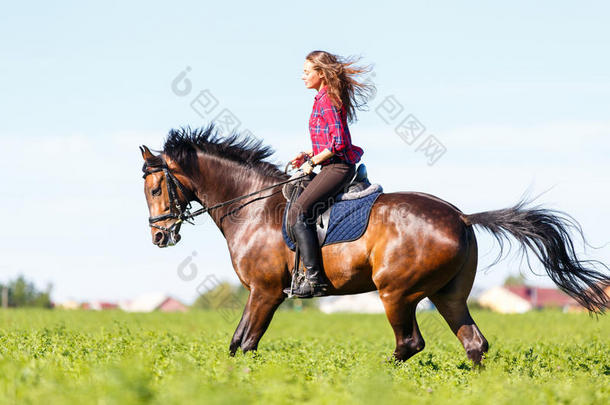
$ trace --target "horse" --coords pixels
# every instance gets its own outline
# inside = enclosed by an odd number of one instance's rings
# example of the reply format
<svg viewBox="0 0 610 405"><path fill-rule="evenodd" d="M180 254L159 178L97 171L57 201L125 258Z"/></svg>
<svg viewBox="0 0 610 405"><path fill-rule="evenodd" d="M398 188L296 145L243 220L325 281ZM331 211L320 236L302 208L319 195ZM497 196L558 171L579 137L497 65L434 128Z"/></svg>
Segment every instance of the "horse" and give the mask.
<svg viewBox="0 0 610 405"><path fill-rule="evenodd" d="M488 350L488 343L470 314L467 302L476 274L478 254L474 227L480 227L492 234L499 243L501 258L504 243L511 235L518 241L522 253L535 255L555 284L591 312L602 313L608 305L608 299L603 290L610 282L598 264L609 270L604 263L581 259L576 255L570 229L583 236L581 226L571 217L563 212L537 207L529 208L524 200L509 208L470 214L466 214L452 204L432 195L420 192L381 193L373 205L365 233L358 240L321 247L323 268L330 283L328 295L356 294L377 290L395 337L394 360L402 362L424 349L425 344L416 319L416 306L425 296L429 298L461 343L469 360L479 365ZM207 212L226 239L233 267L240 281L249 291L249 297L229 346L229 354L233 357L239 348L244 352L256 350L278 307L287 297L283 290L290 285L294 252L289 249L282 237L281 229L286 203L278 184L285 184L290 177L275 164L267 160L275 151L250 135L235 132L223 137L213 123L200 129L182 128L169 131L162 150L155 156L147 146L142 146L144 190L149 210L152 241L158 247L171 246L180 240L180 226L190 218L190 203L197 202L203 206L200 212Z"/></svg>

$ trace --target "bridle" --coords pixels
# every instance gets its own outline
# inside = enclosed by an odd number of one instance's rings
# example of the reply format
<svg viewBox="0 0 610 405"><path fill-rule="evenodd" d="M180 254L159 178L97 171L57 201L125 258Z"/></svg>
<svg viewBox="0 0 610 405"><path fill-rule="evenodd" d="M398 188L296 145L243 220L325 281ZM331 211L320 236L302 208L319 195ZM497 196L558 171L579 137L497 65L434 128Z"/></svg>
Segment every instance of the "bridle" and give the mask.
<svg viewBox="0 0 610 405"><path fill-rule="evenodd" d="M169 200L169 212L159 215L149 217L149 226L158 229L174 234L176 230L183 221L193 224L190 220L193 216L191 212L192 207L190 201L194 199L201 203L205 208L205 205L199 201L199 199L182 184L170 170L164 161L161 165L151 167L150 170L146 165L143 169L144 173L142 177L145 178L152 173L163 172L165 177L167 192ZM178 219L170 227L166 227L155 224L168 219ZM186 204L181 203L177 194L178 188L187 200ZM190 194L193 198L187 198Z"/></svg>
<svg viewBox="0 0 610 405"><path fill-rule="evenodd" d="M214 209L229 205L235 202L255 195L259 193L291 182L301 180L309 175L304 175L286 180L245 195L208 207L191 191L186 188L176 177L171 171L163 159L162 163L149 166L146 163L143 168L144 173L142 177L145 178L152 173L163 172L165 177L167 192L169 200L169 212L159 215L149 217L149 226L169 233L170 240L170 244L175 244L176 241L175 236L182 222L186 222L194 225L193 219L198 216ZM173 224L168 227L157 225L157 222L163 221L169 219L178 219ZM191 213L192 208L191 203L194 199L203 207ZM185 203L180 203L177 193L178 188L187 201ZM287 173L288 165L287 163L285 171ZM272 195L261 197L266 198Z"/></svg>

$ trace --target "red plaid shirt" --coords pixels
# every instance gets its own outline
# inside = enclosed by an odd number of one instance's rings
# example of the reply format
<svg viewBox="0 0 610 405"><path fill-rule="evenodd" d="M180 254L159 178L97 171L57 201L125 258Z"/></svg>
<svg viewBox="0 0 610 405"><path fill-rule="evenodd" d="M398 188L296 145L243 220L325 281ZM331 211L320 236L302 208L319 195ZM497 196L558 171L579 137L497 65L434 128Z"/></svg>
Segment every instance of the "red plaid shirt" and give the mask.
<svg viewBox="0 0 610 405"><path fill-rule="evenodd" d="M313 154L316 155L325 149L329 149L333 153L342 160L351 163L357 163L363 154L363 149L351 144L351 137L346 119L346 111L344 105L341 109L340 113L331 101L324 86L319 91L315 98L313 109L309 122L309 127L312 144ZM320 164L324 165L327 164L328 160Z"/></svg>

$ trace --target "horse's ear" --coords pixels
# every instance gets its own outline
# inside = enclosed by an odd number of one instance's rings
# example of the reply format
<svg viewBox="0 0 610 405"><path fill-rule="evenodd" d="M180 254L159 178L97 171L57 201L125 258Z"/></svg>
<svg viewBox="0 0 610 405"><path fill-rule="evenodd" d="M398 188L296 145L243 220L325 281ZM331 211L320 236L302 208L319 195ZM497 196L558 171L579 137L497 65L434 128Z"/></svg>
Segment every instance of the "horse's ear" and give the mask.
<svg viewBox="0 0 610 405"><path fill-rule="evenodd" d="M143 145L139 147L142 154L143 159L146 161L154 158L154 156L147 146Z"/></svg>

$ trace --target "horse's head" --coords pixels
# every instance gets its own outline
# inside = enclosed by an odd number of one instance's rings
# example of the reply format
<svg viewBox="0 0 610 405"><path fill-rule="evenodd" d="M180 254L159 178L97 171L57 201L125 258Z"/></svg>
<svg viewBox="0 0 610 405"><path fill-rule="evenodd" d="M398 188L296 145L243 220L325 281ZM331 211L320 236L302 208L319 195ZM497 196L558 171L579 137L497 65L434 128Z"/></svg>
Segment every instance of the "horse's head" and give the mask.
<svg viewBox="0 0 610 405"><path fill-rule="evenodd" d="M194 193L186 187L185 183L190 183L178 165L168 159L162 154L156 156L145 146L140 147L144 161L143 172L145 195L150 213L149 224L151 228L152 242L159 247L174 246L180 239L179 231L182 221L186 219L185 215L189 213L190 202L194 197Z"/></svg>

